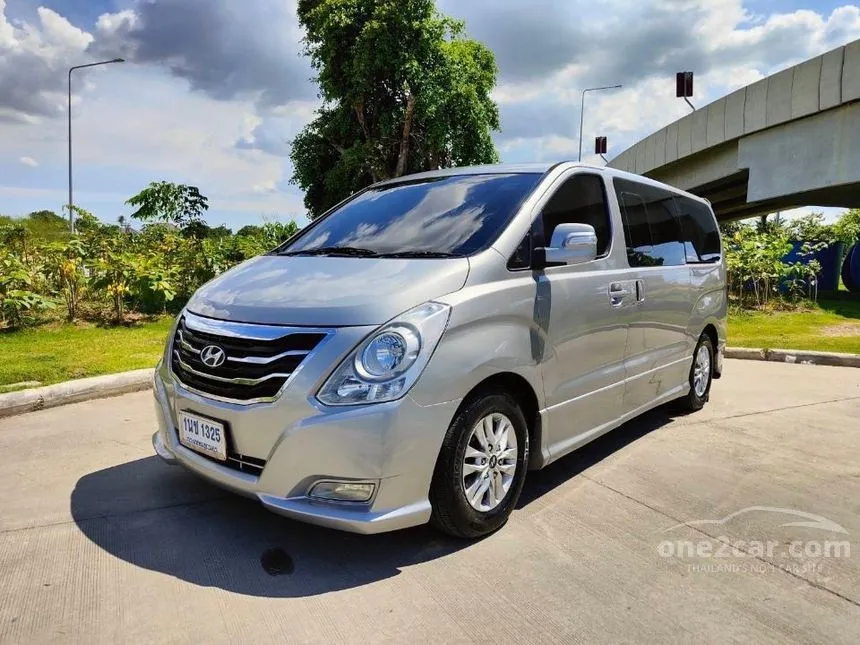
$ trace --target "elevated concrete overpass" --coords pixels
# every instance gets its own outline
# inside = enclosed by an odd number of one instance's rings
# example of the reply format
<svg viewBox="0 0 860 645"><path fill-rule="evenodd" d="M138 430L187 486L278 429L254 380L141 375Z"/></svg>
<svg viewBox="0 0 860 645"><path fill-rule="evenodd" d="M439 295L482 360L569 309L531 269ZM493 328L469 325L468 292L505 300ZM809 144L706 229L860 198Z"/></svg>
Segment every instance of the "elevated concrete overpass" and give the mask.
<svg viewBox="0 0 860 645"><path fill-rule="evenodd" d="M719 220L737 219L807 205L860 208L860 39L766 78L703 107L643 139L613 159L609 166L642 174L692 192L711 200Z"/></svg>

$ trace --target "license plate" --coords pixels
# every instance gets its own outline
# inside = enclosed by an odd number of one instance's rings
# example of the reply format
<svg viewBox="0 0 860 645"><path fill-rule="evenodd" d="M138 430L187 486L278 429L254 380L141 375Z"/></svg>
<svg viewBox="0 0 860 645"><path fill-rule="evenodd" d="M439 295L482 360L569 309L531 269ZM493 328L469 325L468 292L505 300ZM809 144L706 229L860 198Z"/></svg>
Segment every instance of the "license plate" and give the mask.
<svg viewBox="0 0 860 645"><path fill-rule="evenodd" d="M221 461L226 461L226 438L224 424L192 414L185 412L179 412L179 439L181 443L190 449Z"/></svg>

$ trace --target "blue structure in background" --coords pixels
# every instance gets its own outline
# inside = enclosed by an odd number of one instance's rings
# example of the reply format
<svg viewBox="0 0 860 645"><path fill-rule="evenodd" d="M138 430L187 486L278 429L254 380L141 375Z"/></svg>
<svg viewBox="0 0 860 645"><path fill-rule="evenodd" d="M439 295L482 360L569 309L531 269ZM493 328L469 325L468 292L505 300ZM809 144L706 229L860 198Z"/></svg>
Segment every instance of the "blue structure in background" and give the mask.
<svg viewBox="0 0 860 645"><path fill-rule="evenodd" d="M850 247L846 255L841 271L842 280L848 290L854 293L860 293L860 242Z"/></svg>
<svg viewBox="0 0 860 645"><path fill-rule="evenodd" d="M815 259L820 263L821 269L817 275L818 291L834 291L838 290L839 281L845 244L841 242L837 242L808 256L801 256L801 250L804 242L798 241L792 241L793 248L787 255L783 257L783 261L787 263L799 262L806 264Z"/></svg>

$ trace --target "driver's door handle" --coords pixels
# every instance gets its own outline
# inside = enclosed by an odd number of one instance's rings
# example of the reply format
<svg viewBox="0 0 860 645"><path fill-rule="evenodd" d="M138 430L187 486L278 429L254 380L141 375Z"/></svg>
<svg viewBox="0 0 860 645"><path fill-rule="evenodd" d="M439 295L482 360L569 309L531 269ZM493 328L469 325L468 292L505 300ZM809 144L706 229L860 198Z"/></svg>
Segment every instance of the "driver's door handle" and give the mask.
<svg viewBox="0 0 860 645"><path fill-rule="evenodd" d="M631 295L631 291L623 282L617 282L615 283L611 283L609 289L609 297L611 306L618 307L622 305L625 297Z"/></svg>

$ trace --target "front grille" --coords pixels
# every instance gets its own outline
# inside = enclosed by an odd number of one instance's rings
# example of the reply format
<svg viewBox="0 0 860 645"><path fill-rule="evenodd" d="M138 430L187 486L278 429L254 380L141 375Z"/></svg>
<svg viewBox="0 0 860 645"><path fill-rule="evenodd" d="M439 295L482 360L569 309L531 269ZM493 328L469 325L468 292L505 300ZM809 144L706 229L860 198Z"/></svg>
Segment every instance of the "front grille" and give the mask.
<svg viewBox="0 0 860 645"><path fill-rule="evenodd" d="M294 328L284 328L284 335L266 339L242 337L233 333L221 335L212 330L214 326L217 330L218 321L208 321L205 332L183 316L180 320L173 340L171 366L174 375L185 385L202 393L237 401L267 400L276 397L291 374L297 369L308 353L320 343L326 334L317 331L309 332L298 331ZM220 348L225 356L224 362L216 367L206 366L201 357L201 352L210 345Z"/></svg>

